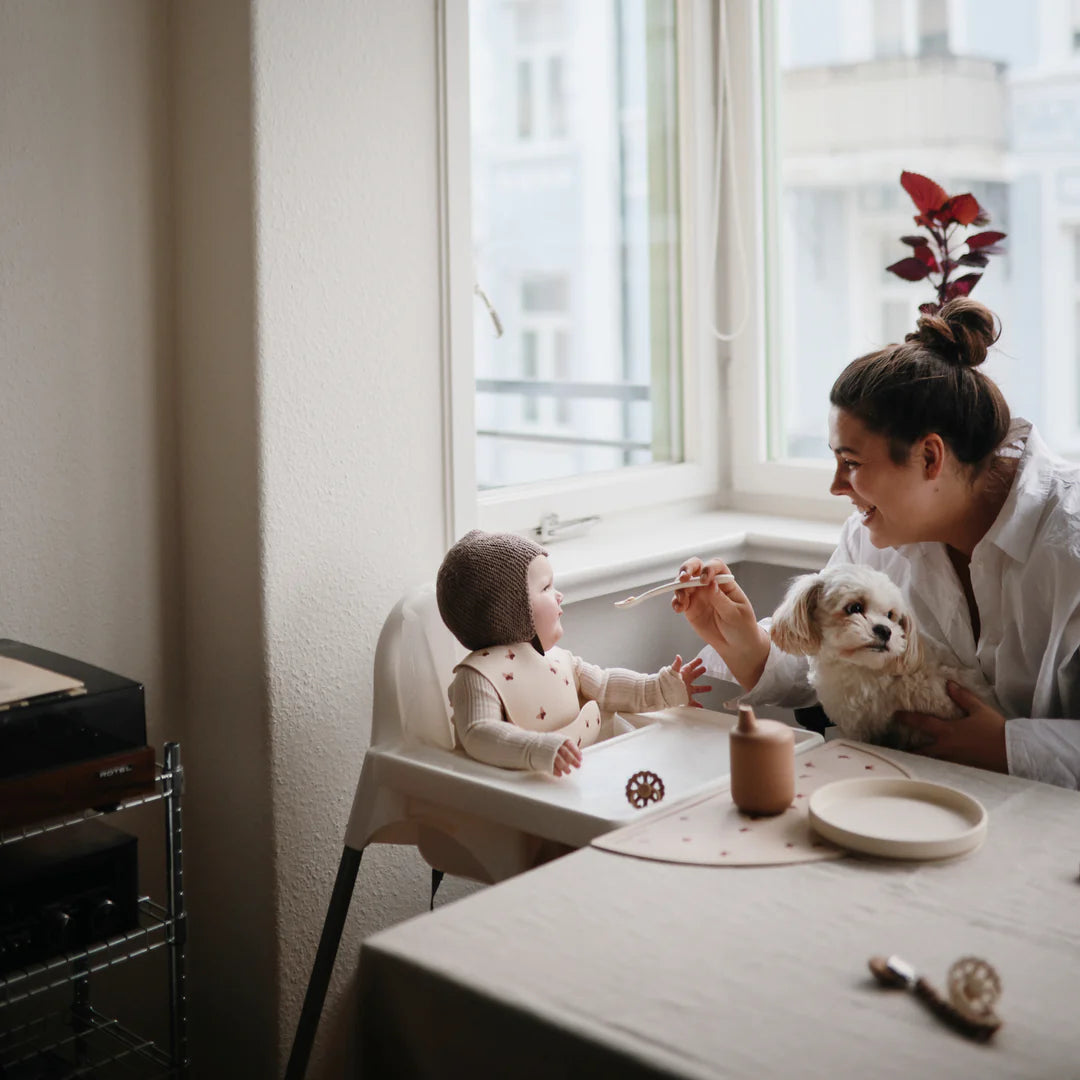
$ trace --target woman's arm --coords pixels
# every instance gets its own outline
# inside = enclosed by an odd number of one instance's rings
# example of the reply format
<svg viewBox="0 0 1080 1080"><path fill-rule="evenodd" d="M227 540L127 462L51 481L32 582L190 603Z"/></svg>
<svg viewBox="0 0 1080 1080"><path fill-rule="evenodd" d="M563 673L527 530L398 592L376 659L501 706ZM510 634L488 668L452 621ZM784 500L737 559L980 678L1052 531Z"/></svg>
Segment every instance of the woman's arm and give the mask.
<svg viewBox="0 0 1080 1080"><path fill-rule="evenodd" d="M699 588L675 591L671 604L672 609L685 616L699 637L721 657L735 679L746 690L752 690L762 676L771 650L771 644L767 630L758 621L750 601L736 582L716 582L717 575L732 573L726 564L718 559L706 563L696 557L687 560L679 570L678 579L686 581L698 578L707 584Z"/></svg>
<svg viewBox="0 0 1080 1080"><path fill-rule="evenodd" d="M686 560L677 575L682 581L699 577L711 583L703 587L675 592L672 602L673 611L683 613L706 645L701 655L709 675L739 683L748 693L740 699L752 704L774 704L795 708L815 704L816 696L807 679L807 659L784 653L771 643L768 631L770 619L758 620L749 599L736 582L717 584L714 579L719 574L731 572L719 558L706 563L697 557ZM837 546L828 561L829 565L855 561L854 546L860 525L857 515L852 515L842 528Z"/></svg>
<svg viewBox="0 0 1080 1080"><path fill-rule="evenodd" d="M930 737L932 741L918 752L933 757L997 771L1072 789L1080 789L1080 720L1045 718L1014 718L1009 720L965 688L949 682L949 695L965 710L965 714L954 719L944 719L921 713L897 713L897 719Z"/></svg>
<svg viewBox="0 0 1080 1080"><path fill-rule="evenodd" d="M1008 770L1011 774L1071 789L1080 789L1080 720L1035 718L1018 718L1007 721L1005 731L1008 760Z"/></svg>

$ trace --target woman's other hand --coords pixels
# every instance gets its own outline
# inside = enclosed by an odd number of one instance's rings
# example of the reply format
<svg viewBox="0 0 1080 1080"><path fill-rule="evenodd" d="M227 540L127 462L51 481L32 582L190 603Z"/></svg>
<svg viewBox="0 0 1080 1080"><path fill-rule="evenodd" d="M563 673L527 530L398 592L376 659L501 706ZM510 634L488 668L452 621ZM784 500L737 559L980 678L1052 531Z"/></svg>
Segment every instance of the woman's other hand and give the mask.
<svg viewBox="0 0 1080 1080"><path fill-rule="evenodd" d="M751 603L736 582L715 582L716 575L731 573L725 562L717 559L706 562L693 556L685 562L677 575L679 580L687 581L698 578L707 584L699 588L679 590L674 593L671 604L673 610L685 616L697 634L720 655L744 690L751 690L760 679L770 652L771 644L767 632L759 625Z"/></svg>
<svg viewBox="0 0 1080 1080"><path fill-rule="evenodd" d="M702 707L699 702L694 701L694 695L708 693L711 689L710 684L695 682L705 674L705 663L698 658L685 665L680 655L677 654L671 665L671 669L682 678L688 692L688 704L694 707Z"/></svg>
<svg viewBox="0 0 1080 1080"><path fill-rule="evenodd" d="M1008 766L1005 733L1005 717L961 685L951 681L946 684L949 695L966 714L954 719L944 719L924 713L897 712L896 719L911 728L924 734L931 741L915 752L931 757L1004 773L1008 773Z"/></svg>
<svg viewBox="0 0 1080 1080"><path fill-rule="evenodd" d="M556 753L553 770L555 777L567 775L574 769L580 767L582 760L582 753L574 741L566 738Z"/></svg>

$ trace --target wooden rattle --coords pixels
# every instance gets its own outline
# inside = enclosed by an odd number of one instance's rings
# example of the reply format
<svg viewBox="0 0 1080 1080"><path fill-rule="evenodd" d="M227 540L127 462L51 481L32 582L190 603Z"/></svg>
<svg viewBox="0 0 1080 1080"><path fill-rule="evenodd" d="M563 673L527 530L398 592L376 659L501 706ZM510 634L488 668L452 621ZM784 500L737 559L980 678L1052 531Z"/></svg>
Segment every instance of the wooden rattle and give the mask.
<svg viewBox="0 0 1080 1080"><path fill-rule="evenodd" d="M639 809L651 802L660 802L664 796L664 783L658 775L649 771L639 771L629 778L626 787L626 796L631 805Z"/></svg>
<svg viewBox="0 0 1080 1080"><path fill-rule="evenodd" d="M995 969L986 961L973 957L962 957L949 968L948 978L949 1000L944 999L924 976L918 975L908 963L896 956L885 957L877 956L869 960L869 969L879 983L888 988L903 988L909 990L927 1006L932 1013L962 1035L980 1042L989 1039L1003 1023L992 1010L1001 994L1001 981Z"/></svg>

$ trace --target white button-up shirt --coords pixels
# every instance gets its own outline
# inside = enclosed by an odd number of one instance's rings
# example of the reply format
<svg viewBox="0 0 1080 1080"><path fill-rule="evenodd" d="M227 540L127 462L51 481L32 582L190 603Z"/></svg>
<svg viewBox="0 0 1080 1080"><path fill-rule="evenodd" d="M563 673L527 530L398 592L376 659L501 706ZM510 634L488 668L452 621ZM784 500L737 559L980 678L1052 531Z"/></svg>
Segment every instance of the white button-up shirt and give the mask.
<svg viewBox="0 0 1080 1080"><path fill-rule="evenodd" d="M970 563L971 583L980 617L981 637L976 643L961 582L941 543L921 543L883 549L874 548L857 512L846 523L830 563L866 563L887 573L906 594L921 632L950 647L960 665L980 669L1009 719L1005 729L1009 772L1015 775L1080 789L1080 469L1051 454L1032 425L1017 419L1010 430L1009 444L1021 459L1008 497L991 528L973 551ZM813 704L816 696L807 681L807 658L787 655L773 646L760 682L741 701L797 707ZM731 680L731 672L710 646L701 653L709 674Z"/></svg>

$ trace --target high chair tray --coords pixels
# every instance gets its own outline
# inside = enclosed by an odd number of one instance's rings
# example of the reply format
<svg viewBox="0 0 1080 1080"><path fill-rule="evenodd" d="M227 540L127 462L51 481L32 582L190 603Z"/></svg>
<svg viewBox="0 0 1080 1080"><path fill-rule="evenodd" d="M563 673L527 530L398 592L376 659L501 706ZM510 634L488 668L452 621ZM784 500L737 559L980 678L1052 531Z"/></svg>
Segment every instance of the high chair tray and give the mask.
<svg viewBox="0 0 1080 1080"><path fill-rule="evenodd" d="M624 717L635 729L584 749L582 767L566 778L501 769L469 759L462 751L451 752L431 747L412 747L379 751L385 780L402 791L575 846L584 846L594 837L701 794L726 789L730 783L729 734L738 719L732 714L683 706ZM657 774L664 784L664 799L638 809L626 797L629 778L643 770ZM823 743L821 734L793 727L797 755Z"/></svg>

